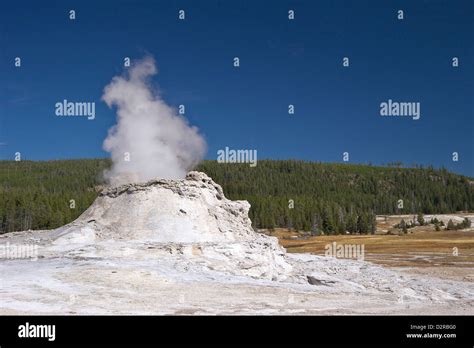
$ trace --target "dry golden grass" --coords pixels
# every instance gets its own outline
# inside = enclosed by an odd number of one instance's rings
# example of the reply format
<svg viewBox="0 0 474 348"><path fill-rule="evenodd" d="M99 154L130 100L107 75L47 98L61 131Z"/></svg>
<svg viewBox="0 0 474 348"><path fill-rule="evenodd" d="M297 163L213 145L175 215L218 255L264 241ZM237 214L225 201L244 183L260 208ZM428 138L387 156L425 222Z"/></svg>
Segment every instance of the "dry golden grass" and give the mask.
<svg viewBox="0 0 474 348"><path fill-rule="evenodd" d="M303 234L285 229L276 229L272 231L267 231L268 234L278 237L281 244L288 252L301 253L310 253L324 255L326 245L334 242L338 244L363 244L365 249L365 260L392 267L426 267L437 266L474 267L474 231L434 231L433 226L424 226L410 229L410 233L403 235L388 235L384 234L368 235L344 235L304 237Z"/></svg>

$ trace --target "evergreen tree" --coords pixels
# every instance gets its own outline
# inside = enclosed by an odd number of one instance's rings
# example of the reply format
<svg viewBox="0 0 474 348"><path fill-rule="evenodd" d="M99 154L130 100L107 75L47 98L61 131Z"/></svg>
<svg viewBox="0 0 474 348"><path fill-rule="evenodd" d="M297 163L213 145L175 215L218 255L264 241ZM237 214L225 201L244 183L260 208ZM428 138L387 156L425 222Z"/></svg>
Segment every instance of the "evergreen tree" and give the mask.
<svg viewBox="0 0 474 348"><path fill-rule="evenodd" d="M328 207L326 207L323 211L322 220L322 224L323 230L325 233L326 234L332 234L335 232L334 223L331 212L330 211Z"/></svg>
<svg viewBox="0 0 474 348"><path fill-rule="evenodd" d="M425 225L425 221L422 213L419 213L417 216L417 220L420 226L421 226Z"/></svg>
<svg viewBox="0 0 474 348"><path fill-rule="evenodd" d="M342 207L338 206L337 215L337 225L336 232L339 234L344 234L346 230L345 221L345 215L343 211Z"/></svg>
<svg viewBox="0 0 474 348"><path fill-rule="evenodd" d="M311 229L311 234L316 236L321 234L321 230L320 230L322 225L321 222L321 217L319 216L320 215L316 213L314 214L313 215L313 221Z"/></svg>
<svg viewBox="0 0 474 348"><path fill-rule="evenodd" d="M346 227L348 232L352 234L357 232L357 216L351 212L348 216L347 218Z"/></svg>
<svg viewBox="0 0 474 348"><path fill-rule="evenodd" d="M402 231L402 232L406 234L408 232L407 225L404 219L402 219L399 225L399 227Z"/></svg>
<svg viewBox="0 0 474 348"><path fill-rule="evenodd" d="M447 230L455 230L456 228L456 227L453 221L450 219L448 222L446 229Z"/></svg>
<svg viewBox="0 0 474 348"><path fill-rule="evenodd" d="M357 225L357 232L361 234L364 234L368 232L369 231L368 218L366 213L362 213L358 216Z"/></svg>

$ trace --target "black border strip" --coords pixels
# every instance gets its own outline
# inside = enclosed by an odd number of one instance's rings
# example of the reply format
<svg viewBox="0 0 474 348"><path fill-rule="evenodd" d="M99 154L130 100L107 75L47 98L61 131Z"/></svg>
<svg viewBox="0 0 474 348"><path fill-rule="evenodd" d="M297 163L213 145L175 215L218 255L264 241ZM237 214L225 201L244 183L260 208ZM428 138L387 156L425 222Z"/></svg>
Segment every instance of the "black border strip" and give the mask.
<svg viewBox="0 0 474 348"><path fill-rule="evenodd" d="M298 344L325 345L345 344L343 345L376 344L430 346L441 345L474 347L474 316L225 316L83 316L0 316L0 347L5 348L21 345L48 346L70 344L114 344L123 344L132 345L143 344L176 345L217 344L221 345L236 344L244 345L255 344L261 345L278 344L293 346ZM45 338L18 338L18 327L26 323L41 325L55 325L56 338L54 342L50 342ZM456 338L407 338L407 333L456 333ZM427 329L423 331L413 329L410 325L425 325ZM455 325L455 329L442 329L440 325ZM428 325L433 325L432 330L428 329Z"/></svg>

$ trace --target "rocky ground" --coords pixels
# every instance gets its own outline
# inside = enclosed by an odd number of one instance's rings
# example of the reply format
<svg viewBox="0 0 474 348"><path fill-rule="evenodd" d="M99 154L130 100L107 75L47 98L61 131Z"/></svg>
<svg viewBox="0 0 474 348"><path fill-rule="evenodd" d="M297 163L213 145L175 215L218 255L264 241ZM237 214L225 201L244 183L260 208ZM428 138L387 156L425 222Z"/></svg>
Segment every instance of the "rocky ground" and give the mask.
<svg viewBox="0 0 474 348"><path fill-rule="evenodd" d="M278 239L253 232L248 215L248 202L226 200L220 187L203 173L191 172L185 180L158 180L143 184L132 184L104 190L91 207L74 222L56 230L15 232L0 236L4 254L0 261L0 314L7 314L474 314L474 283L445 279L387 269L368 262L305 254L288 254L278 243ZM28 256L16 257L5 253L6 248L36 247Z"/></svg>

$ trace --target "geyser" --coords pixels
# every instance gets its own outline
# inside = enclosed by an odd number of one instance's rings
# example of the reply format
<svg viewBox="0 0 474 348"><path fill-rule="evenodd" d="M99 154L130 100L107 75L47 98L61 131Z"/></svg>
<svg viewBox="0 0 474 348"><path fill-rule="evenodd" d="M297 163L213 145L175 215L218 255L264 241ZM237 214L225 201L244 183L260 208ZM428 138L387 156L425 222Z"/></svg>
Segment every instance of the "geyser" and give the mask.
<svg viewBox="0 0 474 348"><path fill-rule="evenodd" d="M112 163L112 168L104 173L106 178L112 185L116 185L134 182L145 182L149 180L158 178L173 179L181 179L185 177L186 173L202 159L206 150L206 143L196 127L190 126L185 118L177 113L175 109L166 104L159 94L152 89L149 79L158 72L153 57L146 57L137 62L125 72L124 76L116 76L105 88L102 98L109 107L117 107L117 124L110 128L103 145L104 149L111 153Z"/></svg>

